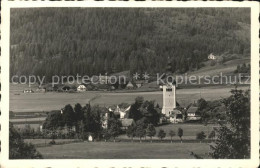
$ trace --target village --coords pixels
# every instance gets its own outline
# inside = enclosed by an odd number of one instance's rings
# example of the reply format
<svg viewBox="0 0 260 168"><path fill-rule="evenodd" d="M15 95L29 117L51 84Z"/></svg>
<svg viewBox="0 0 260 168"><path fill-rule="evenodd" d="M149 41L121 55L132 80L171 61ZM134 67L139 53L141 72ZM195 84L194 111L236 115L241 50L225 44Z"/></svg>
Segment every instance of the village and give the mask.
<svg viewBox="0 0 260 168"><path fill-rule="evenodd" d="M189 130L193 136L193 140L199 139L199 142L207 137L212 140L215 136L214 128L218 127L218 122L224 122L225 118L225 111L219 102L208 102L202 98L195 102L191 102L185 107L180 106L176 97L176 80L166 81L168 75L172 75L170 62L168 64L166 70L166 75L164 79L165 84L158 86L163 98L161 107L154 101L150 101L146 100L141 96L136 97L134 103L130 104L122 102L121 104L106 106L91 105L91 102L86 102L86 106L77 103L74 108L69 104L59 110L53 110L49 112L32 112L28 113L16 112L10 112L10 120L28 139L35 138L53 138L48 144L54 144L56 139L80 139L90 141L99 141L103 139L108 140L113 137L119 140L125 140L124 135L135 137L144 138L147 136L148 128L153 130L151 136L149 137L156 136L155 128L159 131L158 136L164 138L166 137L166 132L171 138L176 135L177 130L173 131L172 128L179 127L178 134L182 141L183 131L183 127L192 125L199 128L199 132L193 132ZM72 91L84 92L90 89L88 86L82 84L77 87L62 86L61 89L65 92ZM127 89L133 89L138 86L141 87L143 83L139 82L135 85L129 81L126 86ZM141 133L130 132L128 131L133 131L140 127L141 124ZM41 89L44 93L47 89L50 92L57 91L54 86L52 90L45 88L46 90ZM86 125L91 118L93 120L99 120L93 123L89 121L92 125ZM214 117L212 114L208 114L208 111L214 111ZM210 126L204 128L203 124L209 124ZM107 82L100 78L100 80L103 84ZM21 119L27 117L26 121ZM162 128L166 128L166 130L160 129ZM188 138L189 142L192 139ZM206 112L208 116L205 117ZM217 113L219 116L215 117ZM39 88L37 91L41 91ZM87 127L93 127L91 129Z"/></svg>
<svg viewBox="0 0 260 168"><path fill-rule="evenodd" d="M253 53L251 41L253 32L251 26L253 9L248 8L216 8L166 7L159 8L140 4L131 8L118 6L112 7L55 7L46 6L34 9L25 7L7 10L8 16L4 35L9 43L4 48L7 52L4 59L6 63L2 68L9 76L3 85L5 99L2 111L9 113L7 124L4 122L5 131L9 130L4 143L9 145L5 159L151 159L253 159L252 127L251 102L254 87L251 83L250 72L255 66L251 57Z"/></svg>

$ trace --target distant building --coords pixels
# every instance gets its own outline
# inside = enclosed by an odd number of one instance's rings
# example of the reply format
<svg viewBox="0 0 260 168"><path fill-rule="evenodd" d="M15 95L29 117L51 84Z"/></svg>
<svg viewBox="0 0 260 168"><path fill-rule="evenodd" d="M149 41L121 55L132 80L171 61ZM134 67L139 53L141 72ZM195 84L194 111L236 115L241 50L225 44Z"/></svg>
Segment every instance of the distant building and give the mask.
<svg viewBox="0 0 260 168"><path fill-rule="evenodd" d="M170 122L173 123L179 123L183 122L183 116L182 112L176 109L172 111L171 110L170 118Z"/></svg>
<svg viewBox="0 0 260 168"><path fill-rule="evenodd" d="M126 86L126 89L134 89L134 86L132 82L130 80Z"/></svg>
<svg viewBox="0 0 260 168"><path fill-rule="evenodd" d="M70 86L64 85L65 86L61 86L60 88L62 91L66 91L66 92L70 90L72 88Z"/></svg>
<svg viewBox="0 0 260 168"><path fill-rule="evenodd" d="M102 119L102 128L107 129L108 127L108 120L113 116L113 112L109 110L108 110L103 114Z"/></svg>
<svg viewBox="0 0 260 168"><path fill-rule="evenodd" d="M163 104L162 113L166 115L168 117L169 117L171 113L176 107L176 86L175 84L167 83L169 84L163 85Z"/></svg>
<svg viewBox="0 0 260 168"><path fill-rule="evenodd" d="M198 107L192 106L187 110L187 120L190 121L196 121L201 119L201 116L199 112L198 111Z"/></svg>
<svg viewBox="0 0 260 168"><path fill-rule="evenodd" d="M213 53L211 53L208 57L209 60L215 60L216 58L215 54L214 56Z"/></svg>
<svg viewBox="0 0 260 168"><path fill-rule="evenodd" d="M133 126L136 125L135 121L133 119L129 119L123 118L125 119L120 119L121 123L121 129L123 130L127 130L129 126Z"/></svg>
<svg viewBox="0 0 260 168"><path fill-rule="evenodd" d="M82 91L86 91L87 89L85 85L82 84L77 87L77 91L82 92Z"/></svg>
<svg viewBox="0 0 260 168"><path fill-rule="evenodd" d="M23 93L33 93L35 92L31 89L27 89L23 90Z"/></svg>
<svg viewBox="0 0 260 168"><path fill-rule="evenodd" d="M216 63L222 63L224 59L223 56L217 56L212 54L214 53L211 53L208 57L209 60L214 60L218 62Z"/></svg>
<svg viewBox="0 0 260 168"><path fill-rule="evenodd" d="M46 89L44 88L38 88L37 87L36 92L42 93L46 92Z"/></svg>
<svg viewBox="0 0 260 168"><path fill-rule="evenodd" d="M117 107L114 111L114 113L116 113L120 114L120 119L126 118L125 117L126 115L129 110L130 110L131 106L130 106L126 108L127 109L121 108L120 109L118 105Z"/></svg>
<svg viewBox="0 0 260 168"><path fill-rule="evenodd" d="M137 80L134 82L137 88L139 88L143 86L143 85L148 83L148 80Z"/></svg>

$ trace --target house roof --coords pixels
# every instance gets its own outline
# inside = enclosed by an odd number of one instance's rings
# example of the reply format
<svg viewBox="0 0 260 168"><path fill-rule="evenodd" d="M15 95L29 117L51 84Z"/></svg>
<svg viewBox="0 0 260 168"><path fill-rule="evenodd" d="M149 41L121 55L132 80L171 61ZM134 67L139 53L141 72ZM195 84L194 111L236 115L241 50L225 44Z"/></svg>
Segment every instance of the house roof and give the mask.
<svg viewBox="0 0 260 168"><path fill-rule="evenodd" d="M171 112L178 114L182 114L183 113L179 110L175 109Z"/></svg>
<svg viewBox="0 0 260 168"><path fill-rule="evenodd" d="M134 87L134 85L133 84L130 80L126 86L127 87Z"/></svg>
<svg viewBox="0 0 260 168"><path fill-rule="evenodd" d="M77 86L80 87L86 88L86 85L82 84L81 84Z"/></svg>
<svg viewBox="0 0 260 168"><path fill-rule="evenodd" d="M193 113L197 112L198 108L199 107L191 106L187 111L187 113Z"/></svg>
<svg viewBox="0 0 260 168"><path fill-rule="evenodd" d="M146 83L146 80L136 80L135 83L137 84L141 84Z"/></svg>
<svg viewBox="0 0 260 168"><path fill-rule="evenodd" d="M134 120L132 119L121 119L121 121L122 127L126 127L131 126L134 122Z"/></svg>

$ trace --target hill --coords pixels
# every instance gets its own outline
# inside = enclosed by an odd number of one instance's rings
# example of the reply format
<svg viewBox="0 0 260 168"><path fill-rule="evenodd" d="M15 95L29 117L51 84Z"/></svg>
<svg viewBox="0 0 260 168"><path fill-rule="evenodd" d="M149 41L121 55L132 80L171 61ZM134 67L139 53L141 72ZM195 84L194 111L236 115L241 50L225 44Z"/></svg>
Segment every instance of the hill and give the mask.
<svg viewBox="0 0 260 168"><path fill-rule="evenodd" d="M181 73L200 69L210 53L222 54L227 53L244 57L250 55L250 10L239 8L153 8L42 8L38 9L11 9L11 67L10 69L11 75L27 75L32 74L41 76L45 75L47 80L50 80L52 75L88 75L110 73L115 73L130 70L131 74L137 72L147 72L151 74L164 72L166 67L168 58L170 58L172 65L172 72Z"/></svg>

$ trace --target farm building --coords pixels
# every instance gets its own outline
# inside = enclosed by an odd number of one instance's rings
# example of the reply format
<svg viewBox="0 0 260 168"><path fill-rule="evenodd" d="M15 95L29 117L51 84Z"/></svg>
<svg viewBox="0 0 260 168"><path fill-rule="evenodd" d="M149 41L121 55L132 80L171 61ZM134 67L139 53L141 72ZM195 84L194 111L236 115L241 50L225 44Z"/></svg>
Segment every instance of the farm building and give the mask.
<svg viewBox="0 0 260 168"><path fill-rule="evenodd" d="M209 61L210 60L214 60L218 62L216 63L221 63L223 60L224 59L223 56L217 56L212 53L208 56Z"/></svg>
<svg viewBox="0 0 260 168"><path fill-rule="evenodd" d="M126 89L134 89L135 88L132 82L130 80L126 86Z"/></svg>
<svg viewBox="0 0 260 168"><path fill-rule="evenodd" d="M134 82L137 88L139 88L143 86L143 85L148 83L148 80L137 80Z"/></svg>
<svg viewBox="0 0 260 168"><path fill-rule="evenodd" d="M215 60L216 58L215 54L214 56L213 53L211 53L208 57L209 60Z"/></svg>
<svg viewBox="0 0 260 168"><path fill-rule="evenodd" d="M129 111L131 107L131 104L129 107L125 108L120 108L118 105L114 111L115 114L119 114L120 115L120 119L126 118L125 117L126 115ZM111 107L110 110L111 111L112 111Z"/></svg>
<svg viewBox="0 0 260 168"><path fill-rule="evenodd" d="M190 121L196 121L201 119L201 116L199 112L198 111L198 107L192 106L187 110L187 120Z"/></svg>
<svg viewBox="0 0 260 168"><path fill-rule="evenodd" d="M70 86L66 85L62 86L59 88L59 90L64 91L68 91L72 88Z"/></svg>
<svg viewBox="0 0 260 168"><path fill-rule="evenodd" d="M27 89L23 90L23 93L33 93L35 92L31 89Z"/></svg>
<svg viewBox="0 0 260 168"><path fill-rule="evenodd" d="M173 123L178 123L183 122L183 116L182 112L176 109L172 111L170 115L170 122Z"/></svg>
<svg viewBox="0 0 260 168"><path fill-rule="evenodd" d="M88 88L84 85L82 84L77 87L77 91L82 92L82 91L86 91L87 89Z"/></svg>
<svg viewBox="0 0 260 168"><path fill-rule="evenodd" d="M44 89L45 89L46 93L47 92L57 91L58 89L58 85L56 84L50 83L45 85L41 88Z"/></svg>
<svg viewBox="0 0 260 168"><path fill-rule="evenodd" d="M44 88L38 88L37 87L36 92L42 93L46 92L46 89Z"/></svg>

